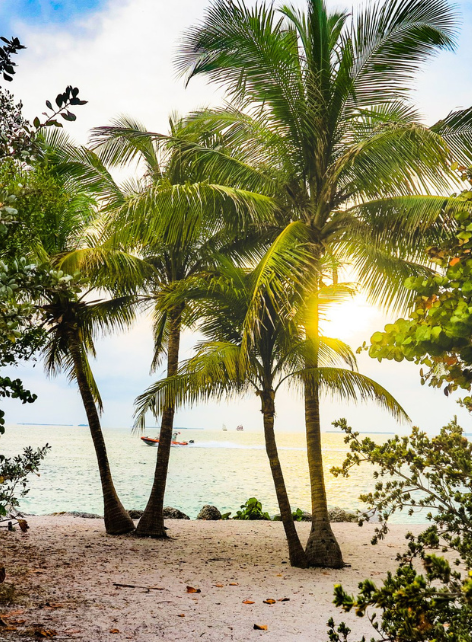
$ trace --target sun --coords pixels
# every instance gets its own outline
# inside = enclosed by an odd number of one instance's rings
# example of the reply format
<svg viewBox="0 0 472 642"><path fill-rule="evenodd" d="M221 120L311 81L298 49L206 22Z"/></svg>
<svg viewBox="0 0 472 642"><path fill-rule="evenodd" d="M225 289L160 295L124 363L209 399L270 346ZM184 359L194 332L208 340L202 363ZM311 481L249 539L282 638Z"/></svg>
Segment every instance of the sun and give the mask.
<svg viewBox="0 0 472 642"><path fill-rule="evenodd" d="M338 304L333 304L327 311L325 317L321 325L323 333L327 336L340 339L348 343L354 339L367 340L373 332L382 328L386 321L383 314L380 310L369 303L364 295L361 292L349 300Z"/></svg>

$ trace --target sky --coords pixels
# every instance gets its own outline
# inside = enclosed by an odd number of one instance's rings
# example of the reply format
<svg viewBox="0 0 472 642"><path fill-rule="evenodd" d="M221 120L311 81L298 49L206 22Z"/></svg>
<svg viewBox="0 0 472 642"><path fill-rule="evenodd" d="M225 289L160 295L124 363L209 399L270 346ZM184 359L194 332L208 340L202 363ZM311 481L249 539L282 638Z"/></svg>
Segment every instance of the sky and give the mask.
<svg viewBox="0 0 472 642"><path fill-rule="evenodd" d="M79 87L81 98L90 102L76 109L77 122L67 124L67 129L77 142L85 144L91 127L107 124L116 115L128 114L142 121L150 131L167 132L169 114L176 111L182 114L197 108L220 103L223 94L200 78L192 81L188 87L176 76L173 61L182 33L202 18L209 0L112 0L0 0L0 35L18 37L27 48L16 57L18 67L14 82L8 87L24 104L25 115L31 119L43 111L45 99L51 100L69 84ZM160 375L148 373L152 352L151 326L148 318L140 318L128 333L102 339L97 344L98 358L92 365L105 405L104 426L126 427L132 425L133 399ZM472 0L459 0L456 5L463 21L456 52L442 52L418 76L414 99L427 124L432 124L454 109L472 105ZM382 383L400 402L415 424L434 433L456 414L466 430L471 425L468 414L440 392L420 385L417 366L409 363L376 362L363 353L359 358L360 371ZM85 423L86 419L76 387L64 378L46 379L40 362L13 369L9 376L20 376L39 399L32 405L22 405L12 400L1 401L9 423ZM249 430L262 430L258 399L251 397L183 409L176 414L176 425L218 430L224 422L230 429L241 423ZM345 340L355 349L392 318L367 304L362 294L355 301L333 310L325 332ZM398 426L391 417L371 404L350 405L326 398L322 407L322 428L330 431L332 421L344 416L357 431L405 432L409 425ZM278 398L276 426L279 431L303 431L303 403L294 391L283 391ZM190 355L197 336L187 332L183 339L182 358ZM361 4L360 0L343 1L327 0L332 8L354 7ZM293 4L303 6L303 0L295 0Z"/></svg>

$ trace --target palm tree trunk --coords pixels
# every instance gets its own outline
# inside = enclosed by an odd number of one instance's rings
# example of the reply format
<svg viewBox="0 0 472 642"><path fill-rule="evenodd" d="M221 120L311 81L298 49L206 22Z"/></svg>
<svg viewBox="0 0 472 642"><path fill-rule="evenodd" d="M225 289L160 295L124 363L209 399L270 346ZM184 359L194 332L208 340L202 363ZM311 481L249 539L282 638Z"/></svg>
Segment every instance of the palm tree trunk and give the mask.
<svg viewBox="0 0 472 642"><path fill-rule="evenodd" d="M312 525L306 548L306 553L309 565L314 566L334 568L342 568L344 564L340 547L331 528L328 512L324 475L321 442L319 387L317 383L307 379L304 386L305 400L305 414L307 449L312 507ZM306 329L306 336L312 342L313 350L313 355L305 364L308 369L318 368L319 321L318 306L316 295L313 301L314 305L307 304L312 311L309 325Z"/></svg>
<svg viewBox="0 0 472 642"><path fill-rule="evenodd" d="M86 376L83 359L82 348L78 342L71 340L70 345L70 351L74 364L75 374L87 417L91 434L95 449L101 481L104 506L104 520L106 532L112 535L118 535L134 531L134 523L120 501L114 486L108 460L105 442L101 428L99 416L91 390Z"/></svg>
<svg viewBox="0 0 472 642"><path fill-rule="evenodd" d="M312 525L306 548L306 553L309 565L314 566L334 568L342 568L344 564L340 547L331 528L328 512L322 460L319 402L319 391L317 385L307 382L305 386L305 413L308 461L312 504Z"/></svg>
<svg viewBox="0 0 472 642"><path fill-rule="evenodd" d="M174 404L170 404L163 409L153 486L146 507L137 527L136 534L140 536L145 536L157 538L163 538L167 537L164 525L163 508L171 446L175 408ZM182 307L170 311L169 327L167 376L177 375L179 359L180 336Z"/></svg>
<svg viewBox="0 0 472 642"><path fill-rule="evenodd" d="M261 393L261 398L265 437L266 451L268 456L282 521L286 536L289 552L289 557L291 565L295 567L304 568L308 566L306 555L301 544L295 525L278 454L275 436L274 427L275 406L274 399L275 394L273 390L269 390Z"/></svg>

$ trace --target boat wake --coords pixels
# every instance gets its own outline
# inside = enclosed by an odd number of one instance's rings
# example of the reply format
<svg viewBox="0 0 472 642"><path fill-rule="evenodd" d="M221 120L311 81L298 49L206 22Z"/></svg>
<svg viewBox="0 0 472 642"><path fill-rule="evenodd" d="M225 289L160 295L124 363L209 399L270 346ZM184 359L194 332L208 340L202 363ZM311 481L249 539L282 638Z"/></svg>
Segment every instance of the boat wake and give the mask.
<svg viewBox="0 0 472 642"><path fill-rule="evenodd" d="M193 444L189 444L189 448L204 448L227 449L261 450L265 450L265 445L253 445L241 444L232 442L220 441L199 441ZM298 447L279 447L279 450L286 450L303 451L307 448Z"/></svg>

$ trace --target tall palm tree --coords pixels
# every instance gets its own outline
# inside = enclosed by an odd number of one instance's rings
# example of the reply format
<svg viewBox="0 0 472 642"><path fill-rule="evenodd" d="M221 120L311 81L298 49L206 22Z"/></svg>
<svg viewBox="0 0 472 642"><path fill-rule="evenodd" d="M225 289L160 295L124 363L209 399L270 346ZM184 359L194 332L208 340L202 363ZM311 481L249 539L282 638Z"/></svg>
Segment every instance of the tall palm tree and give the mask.
<svg viewBox="0 0 472 642"><path fill-rule="evenodd" d="M150 135L144 126L129 118L121 118L109 126L93 130L92 141L96 154L87 150L67 150L67 171L96 191L103 204L103 232L97 246L76 253L68 257L68 265L88 263L90 269L97 263L107 270L106 282L114 272L119 277L119 267L132 252L136 256L130 260L133 267L138 259L151 268L147 273L136 271L133 277L135 286L141 289L142 301L154 311L154 351L151 368L158 367L165 351L167 355L167 376L174 376L178 370L181 330L195 323L191 304L187 299L167 308L162 307L162 299L188 278L202 277L215 268L222 253L229 251L236 255L241 251L233 241L272 217L273 203L271 199L246 189L233 179L223 184L211 183L212 173L201 169L182 153L181 144L185 143L184 120L171 120L170 136ZM163 516L163 509L175 409L170 402L162 408L160 435L154 479L150 496L136 531L141 536L166 537ZM125 182L121 185L115 182L108 171L108 167L127 167L136 162L143 170L139 180Z"/></svg>
<svg viewBox="0 0 472 642"><path fill-rule="evenodd" d="M133 531L135 525L120 501L115 489L110 469L104 437L101 428L99 413L102 409L102 401L89 363L88 354L95 356L94 338L100 332L109 332L127 327L133 318L132 310L128 296L109 300L90 300L90 291L80 292L69 282L65 282L63 287L46 288L42 293L41 302L38 307L47 331L47 341L42 351L44 356L46 369L50 375L62 370L66 372L71 380L77 383L87 417L97 459L103 495L105 528L108 534L117 535Z"/></svg>
<svg viewBox="0 0 472 642"><path fill-rule="evenodd" d="M355 358L348 346L337 340L320 337L315 350L319 356L319 367L308 371L304 366L315 348L311 340L306 339L300 323L300 314L294 314L294 305L301 304L292 280L301 257L296 257L288 244L285 252L281 251L282 239L278 239L278 259L283 253L287 278L282 285L289 297L273 297L275 274L272 279L272 288L265 291L259 306L260 331L251 342L244 341L245 320L253 305L255 296L261 298L259 288L262 272L275 272L270 250L253 272L249 272L226 262L220 268L218 276L210 281L189 284L194 305L199 310L200 328L206 340L198 345L196 355L182 364L177 375L157 382L137 399L137 425L144 423L147 412L151 411L157 416L169 403L178 404L193 403L197 400L241 394L251 390L260 398L266 448L288 546L291 566L304 568L309 564L296 529L277 448L274 427L276 394L281 385L288 380L294 383L314 382L321 387L346 398L373 398L399 418L406 414L393 398L379 385L357 372ZM325 303L346 294L350 289L341 286L331 287L317 293L319 300ZM349 370L337 367L341 363L348 364Z"/></svg>
<svg viewBox="0 0 472 642"><path fill-rule="evenodd" d="M457 206L457 200L436 195L451 193L450 151L460 161L471 159L471 110L451 115L430 129L424 125L408 97L419 67L437 51L454 48L458 19L448 0L376 0L360 8L356 15L328 11L324 0L307 0L306 11L285 5L278 9L264 1L248 8L241 0L214 0L201 23L187 31L176 63L188 80L202 74L227 90L229 107L197 113L194 122L204 121L208 130L219 134L240 151L239 174L247 174L277 199L285 220L297 221L307 229L315 263L330 255L351 262L372 300L386 306L407 304L409 293L401 286L407 275L427 272L426 246L434 243L451 222L450 211ZM305 388L305 412L313 517L312 529L306 549L310 565L342 566L342 553L329 524L322 463L318 385L307 384ZM305 331L316 346L319 330L316 304ZM221 177L235 170L231 159L218 161ZM316 351L305 362L308 369L319 367ZM306 292L307 301L319 285L314 277ZM209 154L202 162L215 162Z"/></svg>
<svg viewBox="0 0 472 642"><path fill-rule="evenodd" d="M99 413L102 409L102 402L88 359L89 354L95 356L94 337L102 331L107 332L127 326L134 316L126 299L92 300L91 289L84 276L77 273L69 274L56 270L63 255L80 246L85 232L93 221L95 214L95 204L89 193L78 186L61 178L50 158L53 151L51 140L43 139L38 141L41 149L36 166L25 174L25 184L28 185L30 177L37 173L46 188L46 198L44 207L39 194L36 203L39 218L36 226L29 230L29 258L50 274L44 287L38 287L36 305L38 314L47 333L47 339L42 351L47 372L52 375L61 370L67 372L69 379L77 382L87 416L97 458L103 494L105 527L108 534L121 534L134 530L134 524L120 502L113 483L104 439L100 423Z"/></svg>

